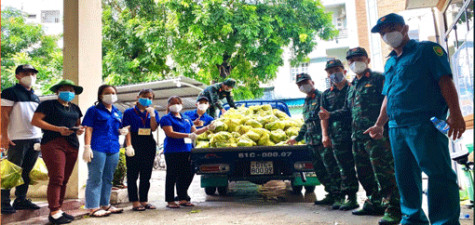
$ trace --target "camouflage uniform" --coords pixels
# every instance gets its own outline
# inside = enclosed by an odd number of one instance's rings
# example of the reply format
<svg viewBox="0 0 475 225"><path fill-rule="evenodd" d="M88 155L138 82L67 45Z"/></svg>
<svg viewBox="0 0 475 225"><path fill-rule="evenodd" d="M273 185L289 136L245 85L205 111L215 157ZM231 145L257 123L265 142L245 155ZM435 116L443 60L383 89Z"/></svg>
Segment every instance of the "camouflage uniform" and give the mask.
<svg viewBox="0 0 475 225"><path fill-rule="evenodd" d="M321 100L321 91L315 90L311 97L307 97L305 100L303 112L304 124L301 128L298 135L295 140L300 141L304 139L308 146L311 150L313 159L312 161L317 177L324 186L326 192L335 197L340 195L340 187L341 179L336 161L335 160L331 148L324 148L322 144L322 138L320 120L318 116Z"/></svg>
<svg viewBox="0 0 475 225"><path fill-rule="evenodd" d="M352 130L353 152L359 180L365 190L370 200L364 203L376 206L380 204L381 197L385 197L385 202L386 212L393 214L400 214L400 209L399 194L394 173L394 162L387 133L385 128L384 138L377 140L372 139L368 134L362 134L365 130L374 125L379 115L381 106L384 99L382 92L384 77L382 74L374 72L368 69L360 79L355 78L349 91L346 105L343 109L332 112L332 116L342 116L346 113L351 113L352 121Z"/></svg>
<svg viewBox="0 0 475 225"><path fill-rule="evenodd" d="M341 177L341 193L344 195L354 195L358 190L358 181L356 177L355 165L352 152L351 129L351 115L343 116L337 119L332 117L329 119L328 132L332 142L332 147L334 156L338 165ZM333 86L322 93L322 107L329 111L333 111L337 109L341 109L344 105L347 99L347 95L350 88L348 84L344 84L346 85L340 90L334 86Z"/></svg>
<svg viewBox="0 0 475 225"><path fill-rule="evenodd" d="M216 83L218 84L211 85L206 88L198 95L202 95L206 96L209 100L209 107L207 111L207 113L211 116L215 118L217 118L219 113L217 109L221 110L223 108L221 103L220 100L226 98L227 102L228 103L230 107L236 108L233 97L231 92L227 92L222 89L222 84L224 83Z"/></svg>

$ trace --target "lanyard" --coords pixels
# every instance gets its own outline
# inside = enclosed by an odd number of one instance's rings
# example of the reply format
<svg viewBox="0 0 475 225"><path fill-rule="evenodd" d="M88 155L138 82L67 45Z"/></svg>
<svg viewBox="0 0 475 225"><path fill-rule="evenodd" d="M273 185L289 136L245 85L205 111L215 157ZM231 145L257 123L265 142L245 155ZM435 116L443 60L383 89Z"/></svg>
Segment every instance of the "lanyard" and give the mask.
<svg viewBox="0 0 475 225"><path fill-rule="evenodd" d="M145 119L142 117L141 116L139 112L136 112L138 111L134 108L136 107L133 108L136 114L138 115L142 122L144 127L145 127L146 121L147 117L148 119L148 113L149 115L148 111L145 115Z"/></svg>

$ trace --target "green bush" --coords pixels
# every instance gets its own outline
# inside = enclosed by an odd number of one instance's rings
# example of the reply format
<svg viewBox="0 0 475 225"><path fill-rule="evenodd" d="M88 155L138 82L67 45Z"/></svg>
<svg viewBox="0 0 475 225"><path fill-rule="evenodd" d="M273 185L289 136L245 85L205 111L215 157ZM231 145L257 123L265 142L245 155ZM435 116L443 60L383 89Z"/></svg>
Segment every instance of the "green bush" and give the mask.
<svg viewBox="0 0 475 225"><path fill-rule="evenodd" d="M114 173L113 184L114 187L124 187L124 180L126 176L127 172L126 162L125 153L125 149L123 148L121 148L119 152L119 161L116 169Z"/></svg>

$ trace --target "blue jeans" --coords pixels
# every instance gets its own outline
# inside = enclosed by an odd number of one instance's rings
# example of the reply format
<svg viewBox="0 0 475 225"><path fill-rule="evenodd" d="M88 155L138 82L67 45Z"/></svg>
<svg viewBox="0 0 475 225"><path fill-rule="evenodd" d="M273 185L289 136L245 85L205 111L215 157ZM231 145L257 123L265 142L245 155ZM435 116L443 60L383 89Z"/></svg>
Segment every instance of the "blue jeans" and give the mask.
<svg viewBox="0 0 475 225"><path fill-rule="evenodd" d="M428 199L429 219L432 225L446 224L455 225L459 225L460 205L460 201L456 175L451 166L451 161L448 146L448 138L442 134L429 121L406 127L398 127L389 129L390 140L394 158L396 180L399 188L400 194L402 218L400 224L430 224L421 207L422 203L422 172L428 175Z"/></svg>
<svg viewBox="0 0 475 225"><path fill-rule="evenodd" d="M90 163L88 163L88 178L86 186L85 199L85 207L89 209L94 209L100 206L109 206L110 197L111 193L113 176L117 166L119 158L119 153L106 153L97 151L93 151L93 157Z"/></svg>

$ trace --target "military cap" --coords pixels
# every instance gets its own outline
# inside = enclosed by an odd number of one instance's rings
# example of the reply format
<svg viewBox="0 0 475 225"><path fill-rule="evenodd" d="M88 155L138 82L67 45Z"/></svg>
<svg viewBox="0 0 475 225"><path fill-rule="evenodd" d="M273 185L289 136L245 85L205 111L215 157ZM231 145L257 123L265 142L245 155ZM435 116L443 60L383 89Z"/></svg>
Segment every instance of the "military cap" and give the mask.
<svg viewBox="0 0 475 225"><path fill-rule="evenodd" d="M16 68L15 73L16 74L18 74L25 71L33 71L34 73L38 73L38 69L37 71L32 65L24 64L25 65L20 65Z"/></svg>
<svg viewBox="0 0 475 225"><path fill-rule="evenodd" d="M201 100L205 100L209 102L209 99L204 95L200 95L198 96L196 101L199 102Z"/></svg>
<svg viewBox="0 0 475 225"><path fill-rule="evenodd" d="M311 76L309 74L305 73L299 73L301 74L297 74L296 77L296 83L298 83L305 80L312 80Z"/></svg>
<svg viewBox="0 0 475 225"><path fill-rule="evenodd" d="M236 83L236 81L234 79L230 78L227 79L222 83L230 87L233 87L233 89Z"/></svg>
<svg viewBox="0 0 475 225"><path fill-rule="evenodd" d="M368 57L368 55L365 49L361 47L357 47L355 48L349 49L346 54L346 59L349 59L355 56L364 56Z"/></svg>
<svg viewBox="0 0 475 225"><path fill-rule="evenodd" d="M390 14L384 16L378 19L377 23L371 30L372 33L378 33L383 25L390 24L398 24L405 25L405 22L403 17L399 15L394 13L390 13Z"/></svg>
<svg viewBox="0 0 475 225"><path fill-rule="evenodd" d="M343 64L342 63L339 59L332 59L328 60L326 64L325 69L326 70L330 68L336 67L340 67L344 68Z"/></svg>

